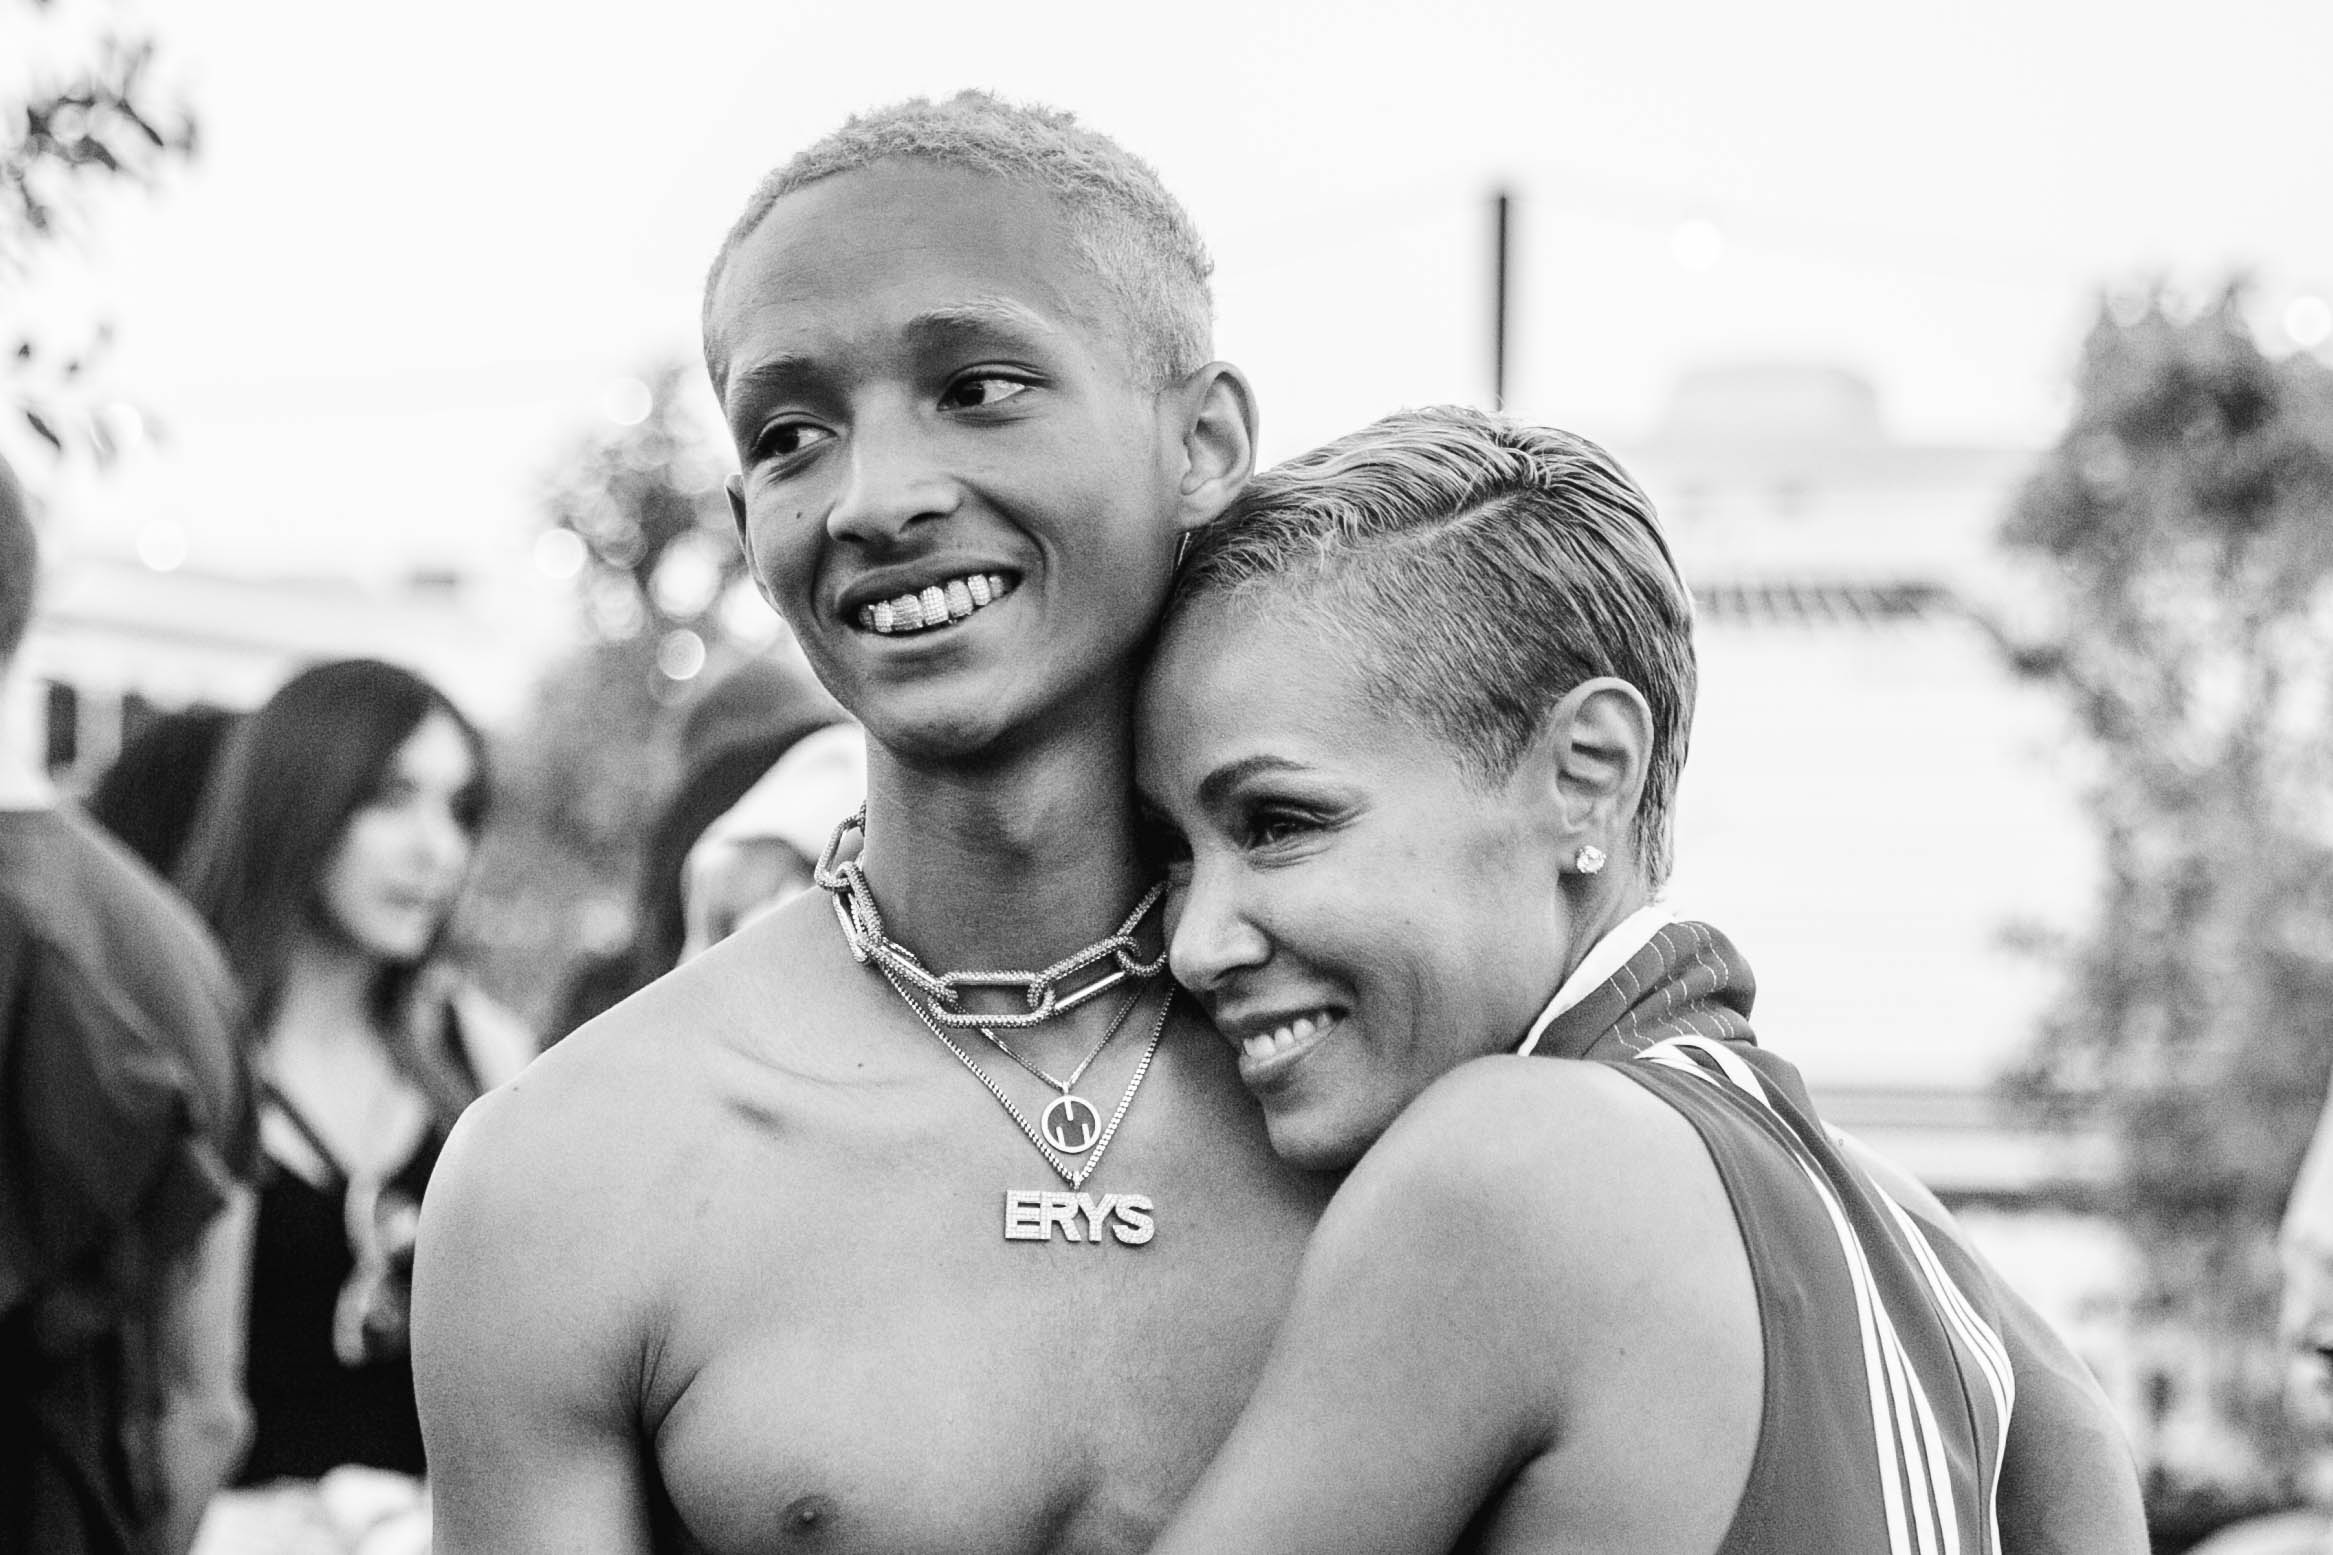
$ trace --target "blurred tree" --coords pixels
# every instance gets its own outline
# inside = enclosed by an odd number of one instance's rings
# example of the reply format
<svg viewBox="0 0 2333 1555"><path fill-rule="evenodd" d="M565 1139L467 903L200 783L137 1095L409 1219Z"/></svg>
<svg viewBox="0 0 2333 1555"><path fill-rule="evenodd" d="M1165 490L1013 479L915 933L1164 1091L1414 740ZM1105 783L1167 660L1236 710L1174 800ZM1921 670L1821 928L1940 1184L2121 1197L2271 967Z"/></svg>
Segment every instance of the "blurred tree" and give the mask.
<svg viewBox="0 0 2333 1555"><path fill-rule="evenodd" d="M504 991L549 1017L576 954L609 950L627 936L639 850L649 819L678 778L670 727L674 708L748 655L768 651L784 629L748 579L723 487L730 460L700 368L671 362L610 389L604 423L581 435L555 464L543 498L548 524L536 547L541 566L576 583L585 640L541 681L528 717L497 757L503 808L481 861L473 922L508 975L497 980ZM557 903L549 915L528 903Z"/></svg>
<svg viewBox="0 0 2333 1555"><path fill-rule="evenodd" d="M55 452L82 447L104 461L115 453L117 417L107 415L89 386L111 341L111 326L102 321L66 340L43 333L27 304L43 260L84 249L97 209L109 192L150 188L196 150L196 122L185 104L155 82L153 39L109 23L60 22L58 0L0 0L23 43L7 51L0 72L0 332L6 342L5 393L21 423ZM48 35L49 50L31 47L35 33Z"/></svg>
<svg viewBox="0 0 2333 1555"><path fill-rule="evenodd" d="M2014 649L2020 668L2066 691L2089 749L2090 802L2104 846L2103 908L2022 1082L2044 1105L2099 1107L2119 1148L2118 1212L2139 1240L2149 1283L2141 1307L2166 1326L2202 1336L2196 1378L2273 1462L2281 1435L2268 1338L2275 1278L2269 1243L2333 1066L2333 375L2305 352L2274 362L2257 348L2234 290L2200 310L2156 293L2105 307L2083 349L2073 421L2006 520L2004 539L2044 565L2054 621Z"/></svg>

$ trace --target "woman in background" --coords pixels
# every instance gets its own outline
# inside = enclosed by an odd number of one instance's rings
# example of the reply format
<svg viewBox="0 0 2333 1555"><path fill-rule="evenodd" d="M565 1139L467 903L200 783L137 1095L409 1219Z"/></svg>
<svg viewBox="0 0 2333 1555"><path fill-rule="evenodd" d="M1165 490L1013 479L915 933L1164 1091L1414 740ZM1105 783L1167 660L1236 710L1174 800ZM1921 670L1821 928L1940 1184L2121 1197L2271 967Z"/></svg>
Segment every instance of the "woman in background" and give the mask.
<svg viewBox="0 0 2333 1555"><path fill-rule="evenodd" d="M445 695L407 671L375 660L323 664L293 678L236 732L211 783L179 876L183 890L217 935L249 1005L265 1155L249 1304L248 1383L256 1430L241 1482L315 1478L345 1463L420 1475L424 1467L406 1340L406 1298L417 1209L446 1132L471 1099L517 1072L533 1054L533 1040L439 959L445 928L470 868L487 794L483 740Z"/></svg>

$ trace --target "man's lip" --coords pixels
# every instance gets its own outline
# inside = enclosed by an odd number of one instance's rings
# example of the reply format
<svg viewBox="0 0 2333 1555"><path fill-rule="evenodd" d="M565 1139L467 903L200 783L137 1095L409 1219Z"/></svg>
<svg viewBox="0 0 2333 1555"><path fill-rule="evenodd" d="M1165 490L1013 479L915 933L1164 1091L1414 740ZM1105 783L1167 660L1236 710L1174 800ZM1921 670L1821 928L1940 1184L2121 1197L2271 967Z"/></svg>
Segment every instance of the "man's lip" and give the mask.
<svg viewBox="0 0 2333 1555"><path fill-rule="evenodd" d="M967 560L960 562L925 562L867 573L853 580L837 597L837 610L842 619L855 624L861 608L935 587L944 587L948 582L978 574L999 574L1016 590L1022 578L1021 570L991 562Z"/></svg>

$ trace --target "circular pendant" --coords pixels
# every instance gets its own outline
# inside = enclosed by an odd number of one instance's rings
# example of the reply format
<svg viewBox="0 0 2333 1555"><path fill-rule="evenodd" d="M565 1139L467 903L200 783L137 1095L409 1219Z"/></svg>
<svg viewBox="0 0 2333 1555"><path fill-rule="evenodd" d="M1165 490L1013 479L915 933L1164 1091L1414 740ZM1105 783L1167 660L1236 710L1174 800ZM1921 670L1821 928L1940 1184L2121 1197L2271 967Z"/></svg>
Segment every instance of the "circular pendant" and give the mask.
<svg viewBox="0 0 2333 1555"><path fill-rule="evenodd" d="M1100 1118L1096 1109L1081 1097L1065 1093L1046 1107L1040 1119L1041 1130L1049 1145L1066 1154L1083 1154L1096 1143L1100 1132Z"/></svg>

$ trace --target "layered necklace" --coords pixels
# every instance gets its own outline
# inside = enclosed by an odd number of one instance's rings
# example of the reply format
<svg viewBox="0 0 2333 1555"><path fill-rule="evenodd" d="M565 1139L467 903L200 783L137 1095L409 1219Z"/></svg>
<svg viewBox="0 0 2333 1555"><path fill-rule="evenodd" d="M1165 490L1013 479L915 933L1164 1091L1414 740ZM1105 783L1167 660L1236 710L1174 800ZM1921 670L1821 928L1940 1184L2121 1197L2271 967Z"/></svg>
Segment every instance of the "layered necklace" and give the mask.
<svg viewBox="0 0 2333 1555"><path fill-rule="evenodd" d="M1076 1085L1128 1021L1150 983L1166 968L1165 951L1145 961L1133 935L1163 896L1164 884L1153 885L1113 933L1037 972L1013 971L930 972L915 955L889 938L872 891L856 859L837 862L846 839L866 826L864 807L840 825L815 866L815 882L830 894L841 931L855 962L875 967L925 1028L984 1086L1065 1183L1068 1190L1010 1189L1004 1195L1002 1232L1006 1240L1051 1242L1057 1230L1070 1242L1142 1245L1156 1235L1156 1209L1151 1197L1137 1193L1090 1194L1080 1191L1097 1168L1152 1064L1174 1000L1171 982L1160 1000L1146 1046L1116 1107L1105 1121L1096 1105L1076 1092ZM1096 1044L1063 1080L1015 1052L999 1031L1034 1028L1131 982ZM1058 1092L1034 1124L996 1080L950 1032L977 1032L1007 1058ZM1026 1009L1002 1014L966 1011L962 992L972 988L1018 990ZM1064 991L1066 984L1098 967L1102 971Z"/></svg>

